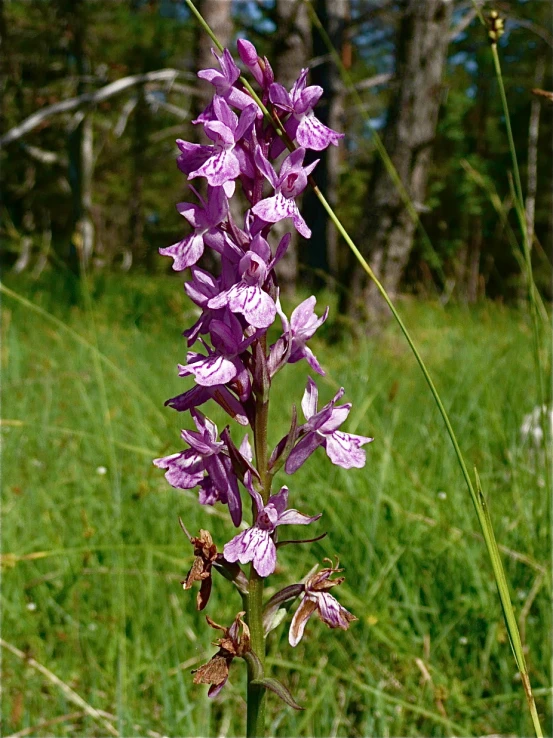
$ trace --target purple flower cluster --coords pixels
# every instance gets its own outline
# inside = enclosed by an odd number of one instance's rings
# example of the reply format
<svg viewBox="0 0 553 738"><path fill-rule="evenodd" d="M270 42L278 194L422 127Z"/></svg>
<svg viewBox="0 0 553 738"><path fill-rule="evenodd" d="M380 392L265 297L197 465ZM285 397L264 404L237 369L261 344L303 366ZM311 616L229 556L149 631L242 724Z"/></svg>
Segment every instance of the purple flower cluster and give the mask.
<svg viewBox="0 0 553 738"><path fill-rule="evenodd" d="M261 108L240 81L240 71L228 50L214 55L221 68L201 71L197 76L214 86L213 100L195 122L211 142L207 145L178 140L178 168L195 184L188 185L196 201L179 203L176 208L193 229L183 239L159 252L172 258L175 271L191 270L185 293L199 309L198 321L184 332L188 348L185 363L177 365L179 376L194 378L194 386L166 403L178 411L190 411L197 431L182 430L187 449L155 460L172 486L179 489L198 488L200 504L226 504L235 527L242 525L241 484L253 500L253 523L225 544L221 555L212 552L200 576L211 577L212 560L232 571L249 562L261 578L275 572L277 552L276 528L282 525L307 525L318 519L288 508L288 487L271 496L271 479L281 467L291 476L320 445L332 463L347 469L363 467L366 453L361 447L373 439L340 431L352 405L338 405L343 389L319 411L317 386L310 376L301 405L306 422L298 426L294 412L290 430L264 462L256 458L256 467L247 434L237 448L228 427L219 434L217 426L197 409L212 399L239 425L250 427L258 449L259 418L268 404L272 380L287 364L305 360L314 373L325 374L307 343L328 316L328 309L318 318L313 295L296 307L289 320L280 306L276 266L290 245L290 232L276 244L270 242L271 225L286 219L306 239L312 235L296 204L318 162L304 164L307 149L318 151L337 144L343 135L324 126L312 112L323 91L319 86L307 86L307 70L303 70L290 91L276 83L268 60L259 58L253 44L240 39L237 51L261 89L259 100L272 111L273 122L267 121ZM328 573L292 591L303 596L294 624L293 646L300 640L307 617L316 610L331 627L346 628L352 618L326 590ZM236 194L238 182L247 206L241 222L228 201ZM197 265L207 248L216 253L217 275ZM277 322L281 325L280 336L270 345L267 330Z"/></svg>

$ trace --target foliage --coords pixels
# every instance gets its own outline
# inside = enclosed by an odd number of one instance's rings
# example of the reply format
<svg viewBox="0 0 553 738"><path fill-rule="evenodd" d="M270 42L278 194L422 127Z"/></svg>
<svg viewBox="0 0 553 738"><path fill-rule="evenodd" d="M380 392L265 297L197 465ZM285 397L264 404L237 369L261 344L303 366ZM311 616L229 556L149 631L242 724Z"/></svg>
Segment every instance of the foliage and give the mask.
<svg viewBox="0 0 553 738"><path fill-rule="evenodd" d="M183 358L175 343L193 307L174 289L180 278L127 277L122 291L120 278L105 276L92 285L98 348L115 366L95 369L91 351L46 319L11 298L3 296L3 509L3 637L46 666L94 707L120 716L128 734L212 735L223 725L233 734L244 722L236 712L237 685L213 705L185 674L212 655L211 639L178 584L190 566L190 548L178 526L177 515L195 532L205 519L194 494L170 489L151 464L151 458L170 452L167 442L178 431L181 417L159 410L164 399L182 389L182 382L167 367ZM291 685L300 704L305 704L302 686L318 696L298 717L280 709L277 699L269 699L270 731L275 735L420 735L530 733L488 562L449 442L409 352L390 327L378 344L369 340L332 349L319 340L314 351L329 368L323 400L344 382L355 407L347 430L368 429L374 437L370 472L344 473L324 458L298 471L297 489L316 496L330 535L315 545L318 558L336 552L349 564L341 601L362 618L338 641L321 623L309 624L318 637L301 643L298 661L290 662L287 640L274 641L269 656L277 674L298 668L300 686ZM468 309L406 302L403 310L434 373L469 459L481 470L504 560L531 657L530 670L546 735L548 727L550 640L550 533L539 451L521 432L523 417L534 409L527 393L533 377L527 317L497 304ZM60 689L8 652L2 658L4 730L12 732L73 711ZM50 279L25 283L24 294L38 307L51 311L94 345L90 315L54 296ZM85 715L44 730L54 735L93 735L106 732ZM305 373L300 363L275 383L275 407L302 387ZM233 616L237 605L214 592L214 609L224 622ZM216 507L209 528L222 541L232 529ZM98 382L104 377L114 446L111 450ZM119 506L117 480L108 461L113 450L121 469ZM285 432L274 415L272 443ZM284 548L282 576L285 580L289 553ZM304 551L306 570L312 563L312 552ZM7 286L23 290L22 279Z"/></svg>
<svg viewBox="0 0 553 738"><path fill-rule="evenodd" d="M119 265L124 253L131 251L135 268L157 269L156 249L173 242L183 231L172 203L184 198L181 181L170 164L175 155L174 138L190 138L193 103L189 85L195 84L193 57L197 32L181 2L150 1L112 2L13 0L2 9L7 33L4 49L7 77L3 99L3 126L6 131L39 108L76 94L79 83L92 91L126 75L170 67L183 73L178 85L150 88L148 104L136 104L121 135L115 135L126 105L138 94L136 88L102 103L93 111L95 163L92 215L96 230L98 263ZM468 252L480 243L480 293L509 300L520 295L520 268L513 239L519 239L509 188L510 159L486 35L476 19L450 43L448 71L442 94L442 109L423 223L431 239L435 254L430 254L423 238L418 238L404 285L415 289L429 269L441 290L443 272L456 281L460 297L466 292L463 271ZM68 128L75 125L75 115L60 115L1 151L5 181L1 234L6 244L4 263L13 264L24 235L32 237L35 259L47 232L51 231L53 248L50 263L56 269L56 254L66 262L72 234L72 203L67 164ZM547 3L529 3L518 0L510 4L500 50L524 184L531 96L537 59L550 56L550 9ZM383 84L362 91L363 111L359 111L350 97L346 102L348 143L343 157L338 209L355 225L366 208L365 196L374 160L369 123L379 129L384 128L391 84ZM399 4L383 4L382 9L357 0L351 4L352 79L356 85L374 75L393 71L393 33L399 19ZM551 117L544 101L540 133L534 262L537 283L547 298L551 296L551 180ZM271 48L275 14L273 0L256 4L238 2L233 5L235 28L251 37L262 51L276 57L278 49ZM79 81L73 52L76 7L81 6L86 30L85 59L89 74ZM505 212L499 215L490 201L489 191L480 187L464 166L465 161L496 190ZM50 165L37 160L30 147L57 154L58 161ZM456 24L467 10L461 4L453 16ZM551 72L547 69L543 89L552 89Z"/></svg>

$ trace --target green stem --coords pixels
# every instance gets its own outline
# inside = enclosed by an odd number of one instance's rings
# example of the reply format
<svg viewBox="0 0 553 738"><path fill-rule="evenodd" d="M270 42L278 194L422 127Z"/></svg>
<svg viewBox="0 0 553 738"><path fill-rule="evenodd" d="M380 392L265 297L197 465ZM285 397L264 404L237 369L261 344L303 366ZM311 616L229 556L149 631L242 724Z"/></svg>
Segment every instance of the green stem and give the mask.
<svg viewBox="0 0 553 738"><path fill-rule="evenodd" d="M264 669L265 666L265 643L263 627L263 597L264 579L260 577L251 563L250 567L249 586L247 600L247 615L251 638L251 646ZM269 402L263 398L257 398L256 403L255 421L253 429L256 465L261 480L263 502L266 504L270 496L271 478L268 472L267 430ZM258 679L259 675L254 675L252 666L248 664L247 713L247 738L261 738L265 733L265 688L251 683L253 679ZM266 335L260 339L262 351L266 355ZM256 508L252 502L252 512L255 521Z"/></svg>
<svg viewBox="0 0 553 738"><path fill-rule="evenodd" d="M531 256L531 246L528 235L528 231L520 173L510 118L507 99L503 80L497 44L493 43L491 47L495 71L499 87L512 163L515 189L515 209L522 234L525 269L525 278L528 294L532 324L534 362L538 388L538 402L540 409L540 422L542 433L542 443L546 468L545 476L549 495L550 493L550 481L548 465L549 452L547 426L547 414L545 404L545 394L544 381L540 358L541 348L539 319L536 290L533 274Z"/></svg>
<svg viewBox="0 0 553 738"><path fill-rule="evenodd" d="M252 564L250 568L249 587L247 607L247 615L251 638L251 646L263 668L265 665L265 647L262 618L263 608L263 593L264 581L257 573ZM252 667L248 664L247 709L247 738L261 738L265 733L265 687L251 684L252 680L260 676L253 673Z"/></svg>

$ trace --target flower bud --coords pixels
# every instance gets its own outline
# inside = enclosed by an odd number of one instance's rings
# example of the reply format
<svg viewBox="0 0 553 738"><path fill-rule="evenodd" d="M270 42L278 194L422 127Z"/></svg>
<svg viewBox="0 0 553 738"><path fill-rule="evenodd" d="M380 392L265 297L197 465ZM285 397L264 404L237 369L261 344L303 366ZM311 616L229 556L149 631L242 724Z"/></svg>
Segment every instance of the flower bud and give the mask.
<svg viewBox="0 0 553 738"><path fill-rule="evenodd" d="M238 53L242 61L250 71L258 83L262 86L264 85L264 77L262 68L260 65L260 59L254 45L250 42L244 39L238 39L237 44Z"/></svg>

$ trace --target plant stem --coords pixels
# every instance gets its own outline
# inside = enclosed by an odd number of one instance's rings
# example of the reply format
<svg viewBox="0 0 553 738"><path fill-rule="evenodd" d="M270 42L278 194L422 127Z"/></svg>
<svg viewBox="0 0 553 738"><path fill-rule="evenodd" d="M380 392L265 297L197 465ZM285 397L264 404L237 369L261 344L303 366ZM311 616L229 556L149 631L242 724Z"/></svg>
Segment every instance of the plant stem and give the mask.
<svg viewBox="0 0 553 738"><path fill-rule="evenodd" d="M252 563L250 567L249 585L247 600L247 616L251 639L251 647L263 667L265 667L265 644L263 626L263 597L264 579L259 576ZM268 463L267 438L268 414L269 403L268 399L261 397L256 400L255 420L253 429L256 465L261 480L263 503L267 503L270 495L271 479L267 469ZM261 738L265 732L265 688L258 685L252 685L251 681L256 678L250 665L248 666L247 711L247 738ZM265 356L267 348L266 335L260 338L261 349ZM256 506L252 503L252 513L255 521Z"/></svg>
<svg viewBox="0 0 553 738"><path fill-rule="evenodd" d="M265 666L265 648L262 617L263 605L263 591L264 581L257 573L252 564L250 569L247 618L251 637L251 646L263 667ZM261 738L265 732L265 688L257 685L252 685L251 681L255 678L252 667L248 664L247 711L247 738Z"/></svg>
<svg viewBox="0 0 553 738"><path fill-rule="evenodd" d="M549 469L549 452L547 426L547 414L545 402L545 395L544 380L541 363L541 341L536 289L533 275L530 244L521 180L516 151L512 130L508 105L502 74L497 44L493 43L491 47L494 66L500 93L513 169L515 196L515 209L522 234L523 251L524 255L525 277L532 323L534 361L538 388L538 402L540 410L540 422L542 433L542 441L546 470L545 477L549 495L551 495Z"/></svg>

